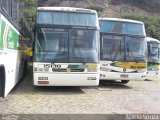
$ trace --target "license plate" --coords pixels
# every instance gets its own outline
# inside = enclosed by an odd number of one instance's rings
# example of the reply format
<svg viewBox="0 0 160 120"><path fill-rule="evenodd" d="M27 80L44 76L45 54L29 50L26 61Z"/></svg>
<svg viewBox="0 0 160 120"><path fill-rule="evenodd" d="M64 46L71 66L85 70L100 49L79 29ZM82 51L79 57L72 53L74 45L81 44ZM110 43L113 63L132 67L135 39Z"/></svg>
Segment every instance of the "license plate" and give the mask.
<svg viewBox="0 0 160 120"><path fill-rule="evenodd" d="M128 74L121 74L120 77L123 78L128 78Z"/></svg>

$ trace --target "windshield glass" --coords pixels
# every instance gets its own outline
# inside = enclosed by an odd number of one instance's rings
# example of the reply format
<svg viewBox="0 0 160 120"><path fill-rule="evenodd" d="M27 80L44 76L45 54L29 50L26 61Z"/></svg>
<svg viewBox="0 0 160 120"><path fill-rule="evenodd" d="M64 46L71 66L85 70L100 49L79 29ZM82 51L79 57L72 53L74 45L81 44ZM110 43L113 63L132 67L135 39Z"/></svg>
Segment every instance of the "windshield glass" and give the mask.
<svg viewBox="0 0 160 120"><path fill-rule="evenodd" d="M74 29L70 29L69 32L69 39L70 53L69 55L70 61L75 62L97 62L98 54L98 48L97 46L98 44L96 40L97 36L96 31L92 30L86 30Z"/></svg>
<svg viewBox="0 0 160 120"><path fill-rule="evenodd" d="M35 44L35 53L34 60L37 61L51 61L55 59L59 59L59 61L63 61L62 60L67 62L68 56L67 58L68 52L67 48L68 40L68 31L65 29L61 29L45 28L39 28L41 29L37 29L37 34Z"/></svg>
<svg viewBox="0 0 160 120"><path fill-rule="evenodd" d="M86 26L98 26L96 25L97 23L97 15L92 13L86 13L72 12L68 12L64 11L64 12L44 11L39 11L37 15L37 23L40 24L46 24L61 25L71 25Z"/></svg>
<svg viewBox="0 0 160 120"><path fill-rule="evenodd" d="M98 62L98 47L97 38L98 32L95 30L90 30L84 29L86 30L78 29L69 29L51 28L38 28L36 33L35 50L34 57L34 61L41 62L65 63L69 62L76 63L81 63L85 62L92 63Z"/></svg>
<svg viewBox="0 0 160 120"><path fill-rule="evenodd" d="M112 60L110 61L121 60L119 61L124 60L124 37L122 36L117 36L107 35L103 35L102 39L101 40L101 60Z"/></svg>
<svg viewBox="0 0 160 120"><path fill-rule="evenodd" d="M100 20L100 26L101 32L114 33L129 34L137 35L141 35L145 36L144 25L139 23L124 22L118 21Z"/></svg>
<svg viewBox="0 0 160 120"><path fill-rule="evenodd" d="M151 42L149 42L148 45L148 61L151 62L160 63L160 44Z"/></svg>
<svg viewBox="0 0 160 120"><path fill-rule="evenodd" d="M101 60L118 61L146 61L146 54L147 44L144 38L139 37L135 37L131 36L132 37L127 36L107 35L101 35Z"/></svg>
<svg viewBox="0 0 160 120"><path fill-rule="evenodd" d="M136 61L136 60L140 61L138 60L144 61L146 57L147 42L146 41L144 37L133 37L133 36L131 37L127 36L126 38L125 36L126 46L126 59L130 61L131 60Z"/></svg>

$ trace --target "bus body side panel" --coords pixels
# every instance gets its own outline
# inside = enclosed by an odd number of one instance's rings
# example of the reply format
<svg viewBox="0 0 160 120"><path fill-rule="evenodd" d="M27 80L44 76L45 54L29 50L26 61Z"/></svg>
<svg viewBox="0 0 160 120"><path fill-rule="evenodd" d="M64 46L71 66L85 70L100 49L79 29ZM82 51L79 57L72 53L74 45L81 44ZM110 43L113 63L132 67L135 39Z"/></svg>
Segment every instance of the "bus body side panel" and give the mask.
<svg viewBox="0 0 160 120"><path fill-rule="evenodd" d="M108 61L101 61L100 70L100 79L103 80L145 80L146 76L146 71L147 63L143 63L129 62L118 62L114 61L116 62Z"/></svg>
<svg viewBox="0 0 160 120"><path fill-rule="evenodd" d="M1 24L1 37L3 44L2 57L0 62L4 65L5 69L5 90L4 97L7 96L7 95L16 84L18 81L19 71L21 71L21 54L19 51L18 53L19 38L20 40L19 33L11 23L2 15L1 18L2 19Z"/></svg>
<svg viewBox="0 0 160 120"><path fill-rule="evenodd" d="M2 58L3 58L2 54L3 44L2 46L3 42L2 44L1 33L1 12L0 14L0 97L4 97L4 84L5 86L4 82L4 78L5 80L4 75L4 67L2 63Z"/></svg>

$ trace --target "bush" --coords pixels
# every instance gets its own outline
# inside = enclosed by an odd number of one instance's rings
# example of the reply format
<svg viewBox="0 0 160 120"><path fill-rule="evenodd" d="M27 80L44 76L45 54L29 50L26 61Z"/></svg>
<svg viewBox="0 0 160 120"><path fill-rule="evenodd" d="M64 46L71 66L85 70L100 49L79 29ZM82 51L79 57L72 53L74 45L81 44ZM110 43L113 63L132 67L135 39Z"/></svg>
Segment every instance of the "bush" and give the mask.
<svg viewBox="0 0 160 120"><path fill-rule="evenodd" d="M102 14L100 13L104 11L104 8L99 6L89 6L85 8L89 9L96 10L98 14L98 15Z"/></svg>

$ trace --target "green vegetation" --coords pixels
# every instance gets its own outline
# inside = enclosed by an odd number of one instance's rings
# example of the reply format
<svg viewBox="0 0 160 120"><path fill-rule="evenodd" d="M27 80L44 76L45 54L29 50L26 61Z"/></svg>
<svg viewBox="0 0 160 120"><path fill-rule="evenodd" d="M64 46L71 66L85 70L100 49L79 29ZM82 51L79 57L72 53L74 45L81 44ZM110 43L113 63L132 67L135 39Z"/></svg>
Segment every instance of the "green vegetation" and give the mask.
<svg viewBox="0 0 160 120"><path fill-rule="evenodd" d="M89 9L96 10L99 16L104 10L104 8L99 6L89 6L85 8Z"/></svg>
<svg viewBox="0 0 160 120"><path fill-rule="evenodd" d="M126 15L128 14L121 16L123 18L136 20L144 22L146 30L147 36L151 37L156 38L159 40L160 40L160 16L139 16L132 14L130 14Z"/></svg>
<svg viewBox="0 0 160 120"><path fill-rule="evenodd" d="M136 20L144 22L145 24L147 36L148 36L159 39L160 41L160 16L138 16L134 14L125 14L127 15L123 15L120 17L124 18ZM114 4L121 4L123 3L135 5L143 8L154 12L158 10L159 9L160 1L160 0L128 0L118 1L112 0L111 3ZM22 4L23 4L25 8L24 12L28 21L29 21L29 25L33 28L35 19L36 8L37 2L41 1L43 0L22 0ZM92 9L97 11L98 15L100 15L104 12L104 8L100 6L92 5L94 6L89 6L85 8L90 9Z"/></svg>
<svg viewBox="0 0 160 120"><path fill-rule="evenodd" d="M26 17L28 22L29 22L30 27L33 28L34 26L35 16L36 12L36 8L37 2L39 0L23 0L21 1L24 7L24 11L23 11Z"/></svg>
<svg viewBox="0 0 160 120"><path fill-rule="evenodd" d="M152 10L156 10L158 8L159 8L160 5L160 1L158 0L134 0L134 2L136 4L140 5L144 7L144 9ZM127 0L129 1L133 1L133 0ZM159 11L157 11L157 12L158 12Z"/></svg>

